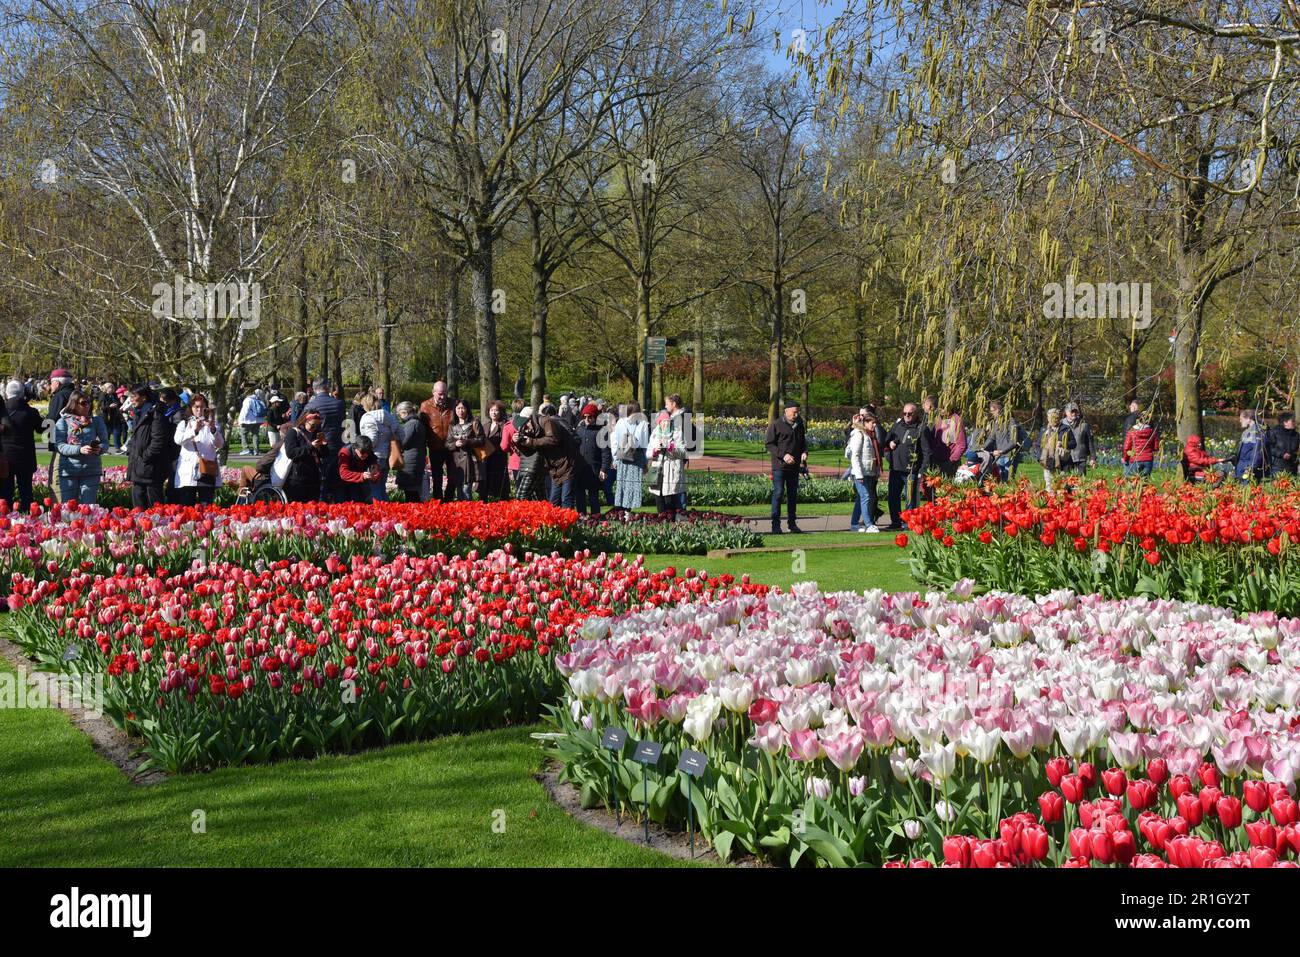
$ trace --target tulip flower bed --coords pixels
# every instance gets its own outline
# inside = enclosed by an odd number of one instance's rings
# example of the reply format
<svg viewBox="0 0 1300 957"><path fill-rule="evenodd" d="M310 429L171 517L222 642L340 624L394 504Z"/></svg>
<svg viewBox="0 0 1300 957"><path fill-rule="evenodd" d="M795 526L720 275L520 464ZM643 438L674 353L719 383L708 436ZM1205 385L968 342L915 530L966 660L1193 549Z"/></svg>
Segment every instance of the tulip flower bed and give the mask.
<svg viewBox="0 0 1300 957"><path fill-rule="evenodd" d="M199 559L210 563L227 562L246 567L285 559L319 561L330 555L346 561L353 556L454 553L512 545L542 551L566 545L566 533L578 518L575 512L540 502L511 501L502 503L462 502L447 503L307 504L262 503L225 509L161 506L146 512L60 504L33 514L7 511L0 501L0 576L56 577L77 572L109 575L140 565L178 573Z"/></svg>
<svg viewBox="0 0 1300 957"><path fill-rule="evenodd" d="M1300 844L1293 790L1300 767L1300 622L1263 613L1237 618L1225 610L1161 600L1109 600L1060 592L1036 600L1002 593L971 598L967 582L953 594L822 593L807 587L641 610L616 618L590 618L555 664L570 686L543 737L588 806L621 804L635 814L644 802L653 820L686 824L686 776L673 771L683 748L702 750L710 762L691 792L697 824L724 859L741 850L792 865L1083 865L1192 866L1293 865ZM663 743L664 758L644 789L631 752L639 738ZM629 742L616 754L601 748L601 731L612 724L627 727Z"/></svg>
<svg viewBox="0 0 1300 957"><path fill-rule="evenodd" d="M752 529L743 517L724 513L704 511L689 511L683 517L670 514L638 513L616 510L607 512L600 517L582 516L569 532L570 541L581 547L599 551L616 551L651 554L703 555L712 549L731 549L761 547L764 542L762 535Z"/></svg>
<svg viewBox="0 0 1300 957"><path fill-rule="evenodd" d="M1300 490L1286 483L1263 487L1182 485L1153 485L1117 481L1090 483L1079 489L1050 494L1022 484L1003 493L945 487L940 498L903 514L911 533L911 570L918 581L946 586L966 577L984 588L1039 594L1063 587L1114 598L1143 595L1206 603L1246 611L1268 610L1287 615L1300 615Z"/></svg>
<svg viewBox="0 0 1300 957"><path fill-rule="evenodd" d="M691 600L710 600L742 590L727 576L712 579L694 572L680 579L671 568L654 573L620 556L523 556L503 548L486 555L379 558L354 555L349 563L265 562L250 568L222 562L170 574L165 569L101 576L74 574L59 583L15 577L8 621L10 639L45 668L104 679L104 714L143 739L149 766L174 771L303 756L536 720L543 704L557 700L561 681L549 658L588 617Z"/></svg>

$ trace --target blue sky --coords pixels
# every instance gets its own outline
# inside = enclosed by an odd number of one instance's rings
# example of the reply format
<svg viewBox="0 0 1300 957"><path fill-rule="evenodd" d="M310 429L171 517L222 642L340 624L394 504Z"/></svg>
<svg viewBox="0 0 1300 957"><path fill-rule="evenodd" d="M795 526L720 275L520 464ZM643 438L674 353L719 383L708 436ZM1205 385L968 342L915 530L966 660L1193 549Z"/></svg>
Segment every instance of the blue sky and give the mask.
<svg viewBox="0 0 1300 957"><path fill-rule="evenodd" d="M773 31L780 30L782 37L782 45L789 43L796 28L805 30L810 46L817 40L822 29L844 10L847 0L761 0L761 20L764 26L763 35L770 36ZM770 68L783 72L789 70L790 65L783 52L768 46L764 59Z"/></svg>

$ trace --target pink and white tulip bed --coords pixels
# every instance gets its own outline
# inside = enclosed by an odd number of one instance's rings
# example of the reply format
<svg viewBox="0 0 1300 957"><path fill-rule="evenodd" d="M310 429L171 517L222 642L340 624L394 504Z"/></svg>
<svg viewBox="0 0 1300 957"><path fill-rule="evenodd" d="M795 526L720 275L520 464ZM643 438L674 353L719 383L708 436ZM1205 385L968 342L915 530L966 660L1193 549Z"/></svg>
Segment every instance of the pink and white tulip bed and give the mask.
<svg viewBox="0 0 1300 957"><path fill-rule="evenodd" d="M1295 866L1300 843L1294 790L1300 771L1300 621L1163 600L1111 600L1059 591L1036 599L1001 592L971 598L969 581L949 593L820 593L813 586L683 604L588 621L556 664L569 683L565 700L552 711L553 731L542 735L589 806L618 802L662 822L686 824L686 776L673 770L684 747L705 752L709 768L690 790L699 829L724 859L741 850L785 864L920 866ZM644 786L631 749L640 738L663 742L665 755ZM600 733L611 724L627 727L629 741L618 754L601 749Z"/></svg>

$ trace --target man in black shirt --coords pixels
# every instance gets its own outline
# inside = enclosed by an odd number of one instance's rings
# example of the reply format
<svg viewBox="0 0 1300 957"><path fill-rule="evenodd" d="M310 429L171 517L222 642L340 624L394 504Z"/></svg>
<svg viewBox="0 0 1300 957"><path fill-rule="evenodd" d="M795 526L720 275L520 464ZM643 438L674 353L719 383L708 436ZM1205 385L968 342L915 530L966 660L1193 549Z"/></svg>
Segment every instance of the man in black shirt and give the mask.
<svg viewBox="0 0 1300 957"><path fill-rule="evenodd" d="M1293 476L1297 475L1297 454L1300 450L1300 435L1295 428L1295 415L1288 412L1281 415L1278 420L1278 424L1269 430L1266 437L1266 463L1270 477L1274 477L1285 474Z"/></svg>
<svg viewBox="0 0 1300 957"><path fill-rule="evenodd" d="M915 403L908 403L903 407L902 416L896 421L886 437L887 458L889 466L888 496L890 511L890 530L898 531L904 529L901 514L904 509L903 500L904 489L907 489L907 508L915 508L919 503L919 481L928 462L928 451L924 438L924 430Z"/></svg>
<svg viewBox="0 0 1300 957"><path fill-rule="evenodd" d="M782 416L769 424L765 439L766 446L771 456L773 492L771 502L771 528L773 534L780 534L780 503L784 491L786 500L788 529L792 533L801 533L796 520L799 474L807 465L806 426L799 414L799 403L789 400L784 407Z"/></svg>

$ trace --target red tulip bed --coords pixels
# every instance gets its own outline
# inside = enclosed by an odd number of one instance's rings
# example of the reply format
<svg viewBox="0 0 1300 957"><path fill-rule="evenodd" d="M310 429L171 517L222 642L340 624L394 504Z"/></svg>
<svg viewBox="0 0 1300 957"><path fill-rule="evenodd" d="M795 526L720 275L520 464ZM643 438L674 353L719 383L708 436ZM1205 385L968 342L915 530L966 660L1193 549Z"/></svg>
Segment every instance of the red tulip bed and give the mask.
<svg viewBox="0 0 1300 957"><path fill-rule="evenodd" d="M1022 484L1006 493L944 486L935 501L903 514L912 534L900 537L900 544L911 544L911 571L918 580L947 587L965 578L983 588L1040 595L1061 587L1116 598L1138 595L1173 598L1248 611L1266 610L1300 616L1300 490L1286 482L1261 487L1139 484L1118 481L1094 483L1052 494Z"/></svg>
<svg viewBox="0 0 1300 957"><path fill-rule="evenodd" d="M790 865L922 867L1295 867L1300 856L1300 813L1294 795L1300 771L1300 621L1137 597L1116 601L1061 592L1036 599L1006 594L822 593L800 584L789 593L765 592L704 603L668 604L611 619L591 619L554 664L569 679L565 699L549 713L554 730L540 735L588 804L647 811L653 819L685 826L692 802L694 823L724 858L741 850ZM632 749L645 738L663 744L663 761L644 781ZM705 753L709 765L689 789L677 762L686 747ZM601 731L614 724L629 731L622 750L606 750Z"/></svg>
<svg viewBox="0 0 1300 957"><path fill-rule="evenodd" d="M104 713L142 739L149 767L177 771L309 755L535 720L544 704L557 700L561 683L550 657L587 618L689 600L708 600L742 590L729 577L677 576L672 568L654 574L624 557L519 555L511 546L485 554L332 558L324 566L286 559L258 561L253 567L222 561L171 573L167 568L121 570L112 574L73 573L57 581L15 576L6 630L25 653L48 667L104 679Z"/></svg>

